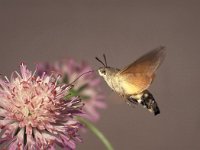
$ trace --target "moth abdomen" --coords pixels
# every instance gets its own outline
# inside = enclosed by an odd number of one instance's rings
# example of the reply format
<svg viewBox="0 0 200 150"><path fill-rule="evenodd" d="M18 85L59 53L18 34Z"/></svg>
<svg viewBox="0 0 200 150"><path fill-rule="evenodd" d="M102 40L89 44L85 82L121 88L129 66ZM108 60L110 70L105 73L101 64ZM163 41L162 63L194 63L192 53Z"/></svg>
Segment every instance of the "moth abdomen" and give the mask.
<svg viewBox="0 0 200 150"><path fill-rule="evenodd" d="M145 91L144 92L144 93L141 98L141 105L142 105L148 109L150 111L154 113L154 115L156 115L160 114L160 110L157 103L154 98L152 94L147 90Z"/></svg>
<svg viewBox="0 0 200 150"><path fill-rule="evenodd" d="M141 94L143 95L136 97L138 96L131 96L128 98L129 102L133 103L137 102L143 106L143 107L148 109L150 112L154 113L154 115L156 115L160 114L160 110L157 103L154 98L152 94L147 90L146 90Z"/></svg>

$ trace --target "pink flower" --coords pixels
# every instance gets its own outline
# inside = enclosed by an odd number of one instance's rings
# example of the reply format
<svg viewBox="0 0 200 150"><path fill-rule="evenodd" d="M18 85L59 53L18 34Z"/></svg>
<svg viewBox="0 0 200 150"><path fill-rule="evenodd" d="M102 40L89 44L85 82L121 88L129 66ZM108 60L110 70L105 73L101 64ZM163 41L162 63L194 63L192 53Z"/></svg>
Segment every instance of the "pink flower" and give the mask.
<svg viewBox="0 0 200 150"><path fill-rule="evenodd" d="M104 99L104 95L101 90L100 85L100 80L96 75L95 73L88 73L78 79L78 81L74 83L74 87L71 91L72 96L80 96L83 101L85 104L83 109L87 115L87 118L92 121L96 121L99 119L100 115L97 109L102 109L106 107L106 105ZM65 60L59 61L51 65L47 63L42 63L38 64L38 74L41 75L41 72L45 72L48 74L60 75L62 76L60 82L63 83L68 83L68 84L72 82L83 73L84 73L93 69L92 68L84 62L78 64L75 60L71 59L67 59L69 60Z"/></svg>
<svg viewBox="0 0 200 150"><path fill-rule="evenodd" d="M63 97L69 92L70 86L64 85L58 85L57 82L52 82L54 77L46 75L43 72L42 76L35 76L35 73L32 74L26 67L23 63L20 67L21 75L17 72L13 73L10 82L6 76L5 80L0 79L0 139L1 149L15 150L22 149L32 150L47 149L56 149L56 146L71 150L76 147L75 141L80 140L77 133L80 125L77 121L73 119L73 115L74 116L81 114L81 110L82 106L79 99L76 98L72 99L64 99Z"/></svg>

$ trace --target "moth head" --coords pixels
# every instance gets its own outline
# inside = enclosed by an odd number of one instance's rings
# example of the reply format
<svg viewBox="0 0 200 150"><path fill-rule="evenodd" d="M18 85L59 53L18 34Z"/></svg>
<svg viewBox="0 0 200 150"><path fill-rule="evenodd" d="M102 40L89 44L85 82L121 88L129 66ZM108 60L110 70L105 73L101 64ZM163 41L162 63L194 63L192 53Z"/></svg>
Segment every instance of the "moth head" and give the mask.
<svg viewBox="0 0 200 150"><path fill-rule="evenodd" d="M96 60L100 62L103 66L104 67L100 67L98 70L98 72L100 76L105 77L107 73L107 67L108 69L107 62L105 54L103 54L104 62L97 57L96 56Z"/></svg>
<svg viewBox="0 0 200 150"><path fill-rule="evenodd" d="M107 72L107 69L104 67L102 67L98 69L98 71L99 75L103 77L106 76Z"/></svg>

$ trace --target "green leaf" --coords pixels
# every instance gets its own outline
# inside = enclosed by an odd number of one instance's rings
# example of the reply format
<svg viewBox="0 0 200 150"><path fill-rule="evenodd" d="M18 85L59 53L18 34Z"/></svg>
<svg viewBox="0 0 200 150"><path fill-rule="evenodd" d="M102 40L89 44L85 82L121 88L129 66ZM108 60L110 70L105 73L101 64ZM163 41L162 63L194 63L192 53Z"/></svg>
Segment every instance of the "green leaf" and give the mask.
<svg viewBox="0 0 200 150"><path fill-rule="evenodd" d="M70 99L70 98L78 96L78 94L76 90L74 89L70 89L69 92L69 94L65 96L66 99Z"/></svg>
<svg viewBox="0 0 200 150"><path fill-rule="evenodd" d="M88 86L88 84L85 84L80 87L79 88L77 91L79 93L86 89Z"/></svg>

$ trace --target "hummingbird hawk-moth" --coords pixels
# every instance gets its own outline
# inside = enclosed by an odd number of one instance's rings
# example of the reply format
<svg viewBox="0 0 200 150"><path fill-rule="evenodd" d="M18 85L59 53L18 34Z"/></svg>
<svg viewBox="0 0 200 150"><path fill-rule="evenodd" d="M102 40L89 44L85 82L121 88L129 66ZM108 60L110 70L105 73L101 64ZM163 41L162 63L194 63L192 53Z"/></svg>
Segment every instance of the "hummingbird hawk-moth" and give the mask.
<svg viewBox="0 0 200 150"><path fill-rule="evenodd" d="M96 58L99 62L103 64L103 67L100 67L98 70L99 75L102 76L107 83L110 88L121 96L125 98L127 103L132 104L140 104L144 107L146 108L155 115L159 114L160 112L159 108L153 96L148 90L148 89L155 77L155 73L158 68L163 61L165 56L165 48L161 46L149 52L138 59L134 62L123 69L114 68L107 65L106 57L107 56L103 55L104 59L104 62L100 60L100 59L96 57Z"/></svg>

